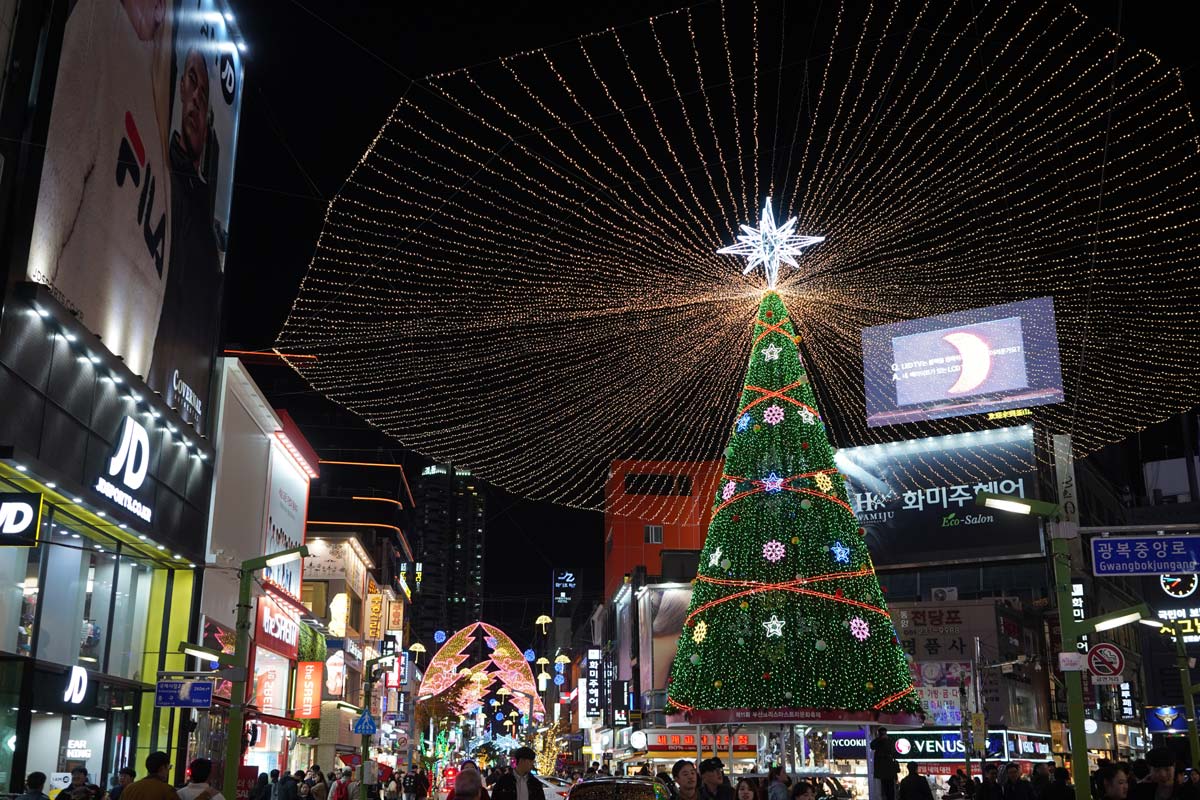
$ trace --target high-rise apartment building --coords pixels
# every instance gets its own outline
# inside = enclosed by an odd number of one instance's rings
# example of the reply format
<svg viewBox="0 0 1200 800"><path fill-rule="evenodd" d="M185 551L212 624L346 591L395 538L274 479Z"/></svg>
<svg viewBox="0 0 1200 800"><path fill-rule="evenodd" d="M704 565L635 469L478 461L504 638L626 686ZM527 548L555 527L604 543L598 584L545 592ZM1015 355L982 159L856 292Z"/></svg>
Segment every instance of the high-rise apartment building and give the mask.
<svg viewBox="0 0 1200 800"><path fill-rule="evenodd" d="M482 590L484 570L485 499L481 484L468 470L435 464L424 469L413 487L416 504L415 531L417 557L424 563L419 599L415 605L415 638L428 646L435 645L433 634L441 629L449 634L468 624L479 620L482 614Z"/></svg>

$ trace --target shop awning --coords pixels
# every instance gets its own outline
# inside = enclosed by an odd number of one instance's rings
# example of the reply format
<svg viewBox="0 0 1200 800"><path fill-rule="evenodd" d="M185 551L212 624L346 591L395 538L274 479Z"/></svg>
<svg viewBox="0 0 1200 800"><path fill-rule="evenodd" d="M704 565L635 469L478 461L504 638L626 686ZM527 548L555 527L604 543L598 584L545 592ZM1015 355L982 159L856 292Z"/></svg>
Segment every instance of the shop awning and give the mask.
<svg viewBox="0 0 1200 800"><path fill-rule="evenodd" d="M300 721L268 714L251 710L246 713L247 720L251 720L268 724L276 725L288 728L301 728L302 722Z"/></svg>

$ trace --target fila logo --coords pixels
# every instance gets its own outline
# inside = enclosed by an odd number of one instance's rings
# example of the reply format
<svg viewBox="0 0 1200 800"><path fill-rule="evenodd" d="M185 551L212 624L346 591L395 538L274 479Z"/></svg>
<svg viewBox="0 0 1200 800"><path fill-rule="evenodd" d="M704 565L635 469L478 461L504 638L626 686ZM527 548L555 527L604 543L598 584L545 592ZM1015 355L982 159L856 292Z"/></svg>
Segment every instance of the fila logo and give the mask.
<svg viewBox="0 0 1200 800"><path fill-rule="evenodd" d="M34 508L30 503L22 501L10 501L0 503L0 534L7 534L18 535L28 531L36 516Z"/></svg>
<svg viewBox="0 0 1200 800"><path fill-rule="evenodd" d="M63 697L64 702L77 705L82 702L87 689L88 679L86 670L79 666L73 666L71 672L71 678Z"/></svg>
<svg viewBox="0 0 1200 800"><path fill-rule="evenodd" d="M149 444L147 430L132 417L125 417L117 452L110 461L108 467L109 476L117 476L124 470L121 480L124 485L131 490L136 490L141 487L146 477L149 461Z"/></svg>

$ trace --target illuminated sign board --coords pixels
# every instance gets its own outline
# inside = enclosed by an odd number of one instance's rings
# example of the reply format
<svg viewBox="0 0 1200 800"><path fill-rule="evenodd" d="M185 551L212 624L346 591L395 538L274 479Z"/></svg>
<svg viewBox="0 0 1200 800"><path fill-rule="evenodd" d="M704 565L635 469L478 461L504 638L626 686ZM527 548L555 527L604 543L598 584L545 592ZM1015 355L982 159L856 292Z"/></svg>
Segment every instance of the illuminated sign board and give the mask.
<svg viewBox="0 0 1200 800"><path fill-rule="evenodd" d="M863 329L862 342L867 424L874 427L984 413L1062 402L1063 393L1058 344L1052 298L1046 297Z"/></svg>
<svg viewBox="0 0 1200 800"><path fill-rule="evenodd" d="M555 569L552 574L552 588L553 604L558 605L569 605L573 600L577 587L577 578L573 570L563 570Z"/></svg>
<svg viewBox="0 0 1200 800"><path fill-rule="evenodd" d="M98 477L94 489L114 504L148 523L152 520L153 512L151 507L136 496L146 480L151 458L149 436L144 426L131 416L126 416L123 421L115 449L106 466L106 475Z"/></svg>
<svg viewBox="0 0 1200 800"><path fill-rule="evenodd" d="M1033 497L1037 488L1036 455L1032 425L1022 425L969 433L923 438L887 444L842 448L835 455L835 463L845 478L848 497L866 537L873 561L878 566L893 567L946 562L955 559L1041 555L1043 546L1039 520L1031 515L1004 513L975 506L975 496L980 492Z"/></svg>
<svg viewBox="0 0 1200 800"><path fill-rule="evenodd" d="M319 719L321 715L322 684L324 667L324 662L318 661L312 662L307 661L297 663L297 679L295 709L294 718L299 719Z"/></svg>
<svg viewBox="0 0 1200 800"><path fill-rule="evenodd" d="M25 493L0 493L0 546L33 546L37 544L41 526L42 495L38 493Z"/></svg>
<svg viewBox="0 0 1200 800"><path fill-rule="evenodd" d="M603 667L601 651L597 649L588 649L585 670L585 713L587 717L598 717L602 715L602 703L601 686Z"/></svg>

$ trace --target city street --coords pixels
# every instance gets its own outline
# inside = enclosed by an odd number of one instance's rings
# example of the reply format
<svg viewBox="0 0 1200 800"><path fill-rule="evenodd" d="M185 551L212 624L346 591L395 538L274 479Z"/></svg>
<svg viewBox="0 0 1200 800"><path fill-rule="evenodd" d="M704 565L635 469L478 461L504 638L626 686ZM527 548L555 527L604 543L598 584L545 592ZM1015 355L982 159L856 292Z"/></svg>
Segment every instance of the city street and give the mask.
<svg viewBox="0 0 1200 800"><path fill-rule="evenodd" d="M1200 144L1193 30L1158 4L927 0L535 4L247 3L242 0L75 0L0 4L0 241L6 278L0 285L0 796L27 800L656 800L1200 800L1196 661L1200 639Z"/></svg>

